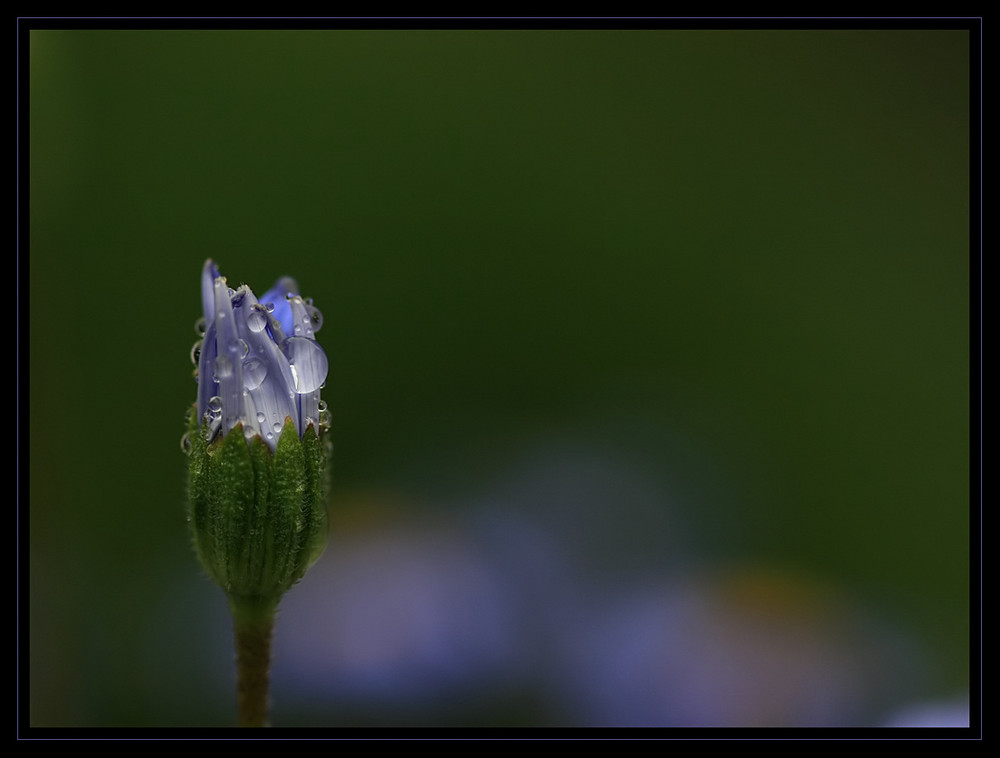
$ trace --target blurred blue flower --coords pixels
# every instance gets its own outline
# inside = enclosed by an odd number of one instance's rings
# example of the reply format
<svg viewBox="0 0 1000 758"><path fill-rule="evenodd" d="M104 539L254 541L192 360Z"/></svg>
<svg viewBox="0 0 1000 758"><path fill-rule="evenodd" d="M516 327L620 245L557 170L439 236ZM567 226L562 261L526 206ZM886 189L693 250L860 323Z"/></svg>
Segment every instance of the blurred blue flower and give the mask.
<svg viewBox="0 0 1000 758"><path fill-rule="evenodd" d="M274 452L287 418L291 418L300 437L310 424L319 428L328 425L326 408L319 395L328 374L328 359L314 337L322 324L322 315L312 302L300 296L296 282L287 277L281 279L259 299L246 284L232 290L210 258L204 264L201 283L204 318L204 338L196 350L198 383L197 418L206 423L208 441L227 434L240 423L248 440L258 434Z"/></svg>

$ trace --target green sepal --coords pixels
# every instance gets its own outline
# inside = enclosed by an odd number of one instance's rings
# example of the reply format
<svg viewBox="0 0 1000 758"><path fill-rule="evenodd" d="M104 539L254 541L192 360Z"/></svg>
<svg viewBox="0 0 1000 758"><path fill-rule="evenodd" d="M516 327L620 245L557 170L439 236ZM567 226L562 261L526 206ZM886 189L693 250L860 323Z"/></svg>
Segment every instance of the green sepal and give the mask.
<svg viewBox="0 0 1000 758"><path fill-rule="evenodd" d="M302 439L306 476L306 484L303 496L303 539L297 568L298 578L302 577L308 569L320 556L325 548L328 530L326 503L326 496L329 488L328 475L328 450L324 440L320 438L314 426L310 425L306 429Z"/></svg>
<svg viewBox="0 0 1000 758"><path fill-rule="evenodd" d="M268 519L271 574L274 582L285 590L298 578L294 576L300 545L300 534L302 526L302 501L305 488L305 466L301 442L289 417L287 419L275 451L272 479L271 506Z"/></svg>
<svg viewBox="0 0 1000 758"><path fill-rule="evenodd" d="M196 555L203 566L207 566L208 562L199 535L206 535L210 492L206 435L205 429L199 429L196 417L196 408L192 407L189 413L189 421L186 439L190 445L189 462L187 518Z"/></svg>
<svg viewBox="0 0 1000 758"><path fill-rule="evenodd" d="M199 451L192 450L191 498L194 515L193 523L195 547L203 566L211 578L227 592L239 592L247 578L245 555L250 522L253 514L255 497L255 477L248 446L243 437L241 426L237 426L231 434L208 445L198 443Z"/></svg>
<svg viewBox="0 0 1000 758"><path fill-rule="evenodd" d="M291 418L287 419L274 454L258 435L246 439L239 424L225 437L206 444L207 429L190 426L189 517L195 550L208 575L226 591L234 608L274 609L283 594L300 579L322 551L326 538L325 485L327 466L326 449L311 425L300 441Z"/></svg>

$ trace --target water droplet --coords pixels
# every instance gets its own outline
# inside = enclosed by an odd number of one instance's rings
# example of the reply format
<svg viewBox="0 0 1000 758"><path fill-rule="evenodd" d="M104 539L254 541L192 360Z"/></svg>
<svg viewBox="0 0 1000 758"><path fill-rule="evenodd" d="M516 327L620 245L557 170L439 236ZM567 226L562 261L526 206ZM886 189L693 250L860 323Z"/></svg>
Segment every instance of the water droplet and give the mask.
<svg viewBox="0 0 1000 758"><path fill-rule="evenodd" d="M328 404L322 399L318 401L317 407L320 413L321 413L327 410Z"/></svg>
<svg viewBox="0 0 1000 758"><path fill-rule="evenodd" d="M329 366L327 358L323 350L314 340L303 337L288 337L282 347L292 369L295 391L300 394L310 393L320 388L327 376Z"/></svg>
<svg viewBox="0 0 1000 758"><path fill-rule="evenodd" d="M222 399L218 396L214 396L208 400L207 408L208 414L213 417L220 416L222 409Z"/></svg>
<svg viewBox="0 0 1000 758"><path fill-rule="evenodd" d="M247 324L251 332L258 333L263 331L267 323L267 318L264 308L258 304L252 308L247 317Z"/></svg>
<svg viewBox="0 0 1000 758"><path fill-rule="evenodd" d="M268 440L272 440L274 436L272 432L267 432L266 436Z"/></svg>
<svg viewBox="0 0 1000 758"><path fill-rule="evenodd" d="M216 357L214 364L214 371L215 381L220 383L224 380L230 378L233 374L233 361L227 356L221 355Z"/></svg>
<svg viewBox="0 0 1000 758"><path fill-rule="evenodd" d="M193 345L190 352L190 356L192 363L196 366L198 365L201 352L201 349L203 344L203 340L197 340Z"/></svg>
<svg viewBox="0 0 1000 758"><path fill-rule="evenodd" d="M278 434L282 431L283 425L277 422L275 422L272 427L274 434Z"/></svg>
<svg viewBox="0 0 1000 758"><path fill-rule="evenodd" d="M206 319L202 316L197 319L194 325L195 332L199 337L203 337L205 335L207 328Z"/></svg>
<svg viewBox="0 0 1000 758"><path fill-rule="evenodd" d="M257 420L259 424L260 424L264 423L266 419L266 415L261 411L258 411L256 415Z"/></svg>
<svg viewBox="0 0 1000 758"><path fill-rule="evenodd" d="M267 302L264 307L269 313L274 311L274 303L272 302Z"/></svg>
<svg viewBox="0 0 1000 758"><path fill-rule="evenodd" d="M314 333L320 330L323 324L323 315L321 311L310 303L306 308L310 324Z"/></svg>
<svg viewBox="0 0 1000 758"><path fill-rule="evenodd" d="M221 416L216 416L211 419L206 419L207 423L205 434L206 441L212 442L220 431L222 423Z"/></svg>
<svg viewBox="0 0 1000 758"><path fill-rule="evenodd" d="M192 445L189 433L185 432L182 436L180 442L181 449L186 455L190 455L192 449Z"/></svg>
<svg viewBox="0 0 1000 758"><path fill-rule="evenodd" d="M243 362L242 366L243 370L243 382L245 387L250 390L257 389L264 381L267 375L267 366L262 360L252 357Z"/></svg>

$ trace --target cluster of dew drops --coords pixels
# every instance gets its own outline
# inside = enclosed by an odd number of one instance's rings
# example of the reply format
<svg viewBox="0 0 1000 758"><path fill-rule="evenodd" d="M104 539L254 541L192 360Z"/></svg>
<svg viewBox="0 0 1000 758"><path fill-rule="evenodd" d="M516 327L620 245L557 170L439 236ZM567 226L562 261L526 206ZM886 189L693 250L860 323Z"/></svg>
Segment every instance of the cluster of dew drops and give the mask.
<svg viewBox="0 0 1000 758"><path fill-rule="evenodd" d="M266 373L266 367L260 360L252 358L244 361L244 397L249 390L263 383ZM197 318L194 329L199 338L191 347L190 358L194 367L192 374L195 382L199 382L199 371L198 366L204 337L207 327L204 316ZM222 406L222 398L216 395L209 399L203 420L208 422L208 434L210 439L221 420ZM266 318L258 309L262 307L273 313L274 303L267 303L260 306L255 306L247 316L248 326L257 333L266 325ZM314 306L311 298L304 299L307 315L303 320L307 321L313 333L318 332L323 324L322 312ZM326 402L320 399L318 403L320 433L328 431L331 425L331 416ZM189 456L192 448L189 432L185 431L180 442L182 451ZM186 417L186 425L190 425L192 415L197 413L196 404L189 407ZM274 433L280 433L283 424L275 422L273 426L273 432L267 432L267 438L272 438ZM250 348L241 338L242 355L245 360ZM295 335L301 335L304 326L295 323L294 329ZM255 434L252 427L246 426L244 431L249 439ZM262 424L266 420L263 412L257 411L257 421ZM285 299L291 299L298 296L288 292ZM319 384L319 390L326 387L325 381ZM230 296L235 295L234 291L230 288ZM306 419L305 424L311 423L312 419Z"/></svg>

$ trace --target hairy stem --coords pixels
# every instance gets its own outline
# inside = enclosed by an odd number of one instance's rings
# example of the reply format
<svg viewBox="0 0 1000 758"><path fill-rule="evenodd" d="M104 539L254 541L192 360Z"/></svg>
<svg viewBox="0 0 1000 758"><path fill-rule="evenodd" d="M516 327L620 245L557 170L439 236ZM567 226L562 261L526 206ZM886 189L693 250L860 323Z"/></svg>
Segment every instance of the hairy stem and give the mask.
<svg viewBox="0 0 1000 758"><path fill-rule="evenodd" d="M270 652L275 609L232 602L237 671L237 697L239 726L258 727L268 726Z"/></svg>

